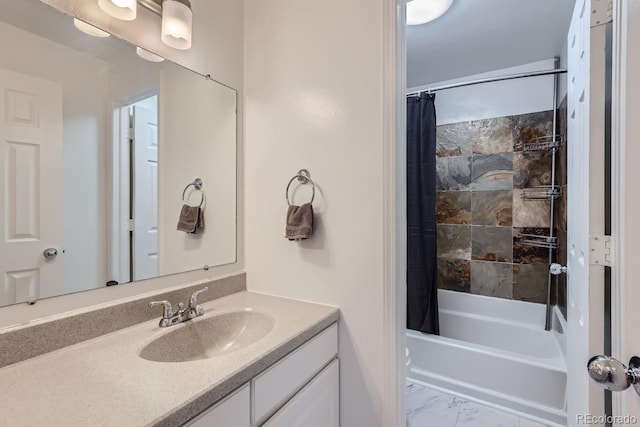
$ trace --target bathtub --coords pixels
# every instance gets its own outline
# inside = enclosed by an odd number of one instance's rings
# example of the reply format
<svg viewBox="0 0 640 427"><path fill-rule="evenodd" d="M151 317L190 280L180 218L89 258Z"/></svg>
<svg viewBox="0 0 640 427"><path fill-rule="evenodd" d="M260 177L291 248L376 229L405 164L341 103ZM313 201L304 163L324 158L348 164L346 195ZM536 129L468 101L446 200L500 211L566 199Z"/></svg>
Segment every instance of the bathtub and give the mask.
<svg viewBox="0 0 640 427"><path fill-rule="evenodd" d="M408 368L407 376L408 380L462 396L545 424L566 425L566 367L563 343L563 319L558 309L554 310L554 327L552 332L544 331L545 305L475 295L439 289L439 301L440 337L407 330Z"/></svg>

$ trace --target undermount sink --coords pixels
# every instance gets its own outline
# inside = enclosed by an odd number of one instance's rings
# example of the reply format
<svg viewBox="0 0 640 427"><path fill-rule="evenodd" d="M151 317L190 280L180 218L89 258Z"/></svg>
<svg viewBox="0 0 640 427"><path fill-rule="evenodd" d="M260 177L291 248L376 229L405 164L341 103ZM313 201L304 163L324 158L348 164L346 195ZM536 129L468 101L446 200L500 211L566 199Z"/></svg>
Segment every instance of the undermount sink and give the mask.
<svg viewBox="0 0 640 427"><path fill-rule="evenodd" d="M144 346L140 351L139 356L144 359L159 362L185 362L205 359L231 353L254 343L266 336L273 328L274 322L271 316L250 310L244 310L225 313L196 319L170 328L176 328L161 336Z"/></svg>

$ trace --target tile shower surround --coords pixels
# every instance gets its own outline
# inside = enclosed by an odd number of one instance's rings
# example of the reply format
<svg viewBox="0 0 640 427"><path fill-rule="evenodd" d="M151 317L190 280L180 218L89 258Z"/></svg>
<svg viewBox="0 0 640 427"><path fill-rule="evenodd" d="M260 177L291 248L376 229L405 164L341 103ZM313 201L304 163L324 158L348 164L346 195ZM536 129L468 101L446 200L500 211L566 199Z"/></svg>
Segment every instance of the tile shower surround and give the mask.
<svg viewBox="0 0 640 427"><path fill-rule="evenodd" d="M546 200L522 200L523 189L551 184L551 153L522 153L522 144L536 137L552 134L553 110L528 114L437 126L437 196L438 279L440 288L489 296L540 303L546 303L548 260L548 249L523 245L518 241L521 234L549 235L550 222L550 202ZM563 247L562 227L566 230L566 210L560 198L556 206L554 235L559 235ZM557 184L566 186L566 156L561 151L557 157ZM556 288L554 295L560 304L566 292Z"/></svg>

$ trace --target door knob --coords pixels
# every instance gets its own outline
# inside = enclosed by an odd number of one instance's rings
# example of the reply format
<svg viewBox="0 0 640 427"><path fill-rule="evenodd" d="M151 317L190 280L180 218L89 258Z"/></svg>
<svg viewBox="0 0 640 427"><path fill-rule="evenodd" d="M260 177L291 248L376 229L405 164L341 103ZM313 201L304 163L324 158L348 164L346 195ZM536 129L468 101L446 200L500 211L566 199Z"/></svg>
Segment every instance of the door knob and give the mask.
<svg viewBox="0 0 640 427"><path fill-rule="evenodd" d="M626 389L633 384L636 393L640 395L640 358L635 356L630 359L628 369L623 363L612 357L603 355L599 355L591 358L588 363L587 368L590 376L597 384L606 389L612 391L621 391Z"/></svg>
<svg viewBox="0 0 640 427"><path fill-rule="evenodd" d="M50 260L56 258L58 254L58 250L54 248L48 248L43 251L43 255L45 259Z"/></svg>

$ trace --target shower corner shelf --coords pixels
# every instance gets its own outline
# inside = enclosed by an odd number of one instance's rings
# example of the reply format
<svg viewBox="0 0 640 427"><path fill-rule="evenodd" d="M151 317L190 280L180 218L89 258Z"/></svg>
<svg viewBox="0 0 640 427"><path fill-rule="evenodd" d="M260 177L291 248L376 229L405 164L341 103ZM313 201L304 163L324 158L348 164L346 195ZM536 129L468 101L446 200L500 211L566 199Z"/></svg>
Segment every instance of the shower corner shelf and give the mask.
<svg viewBox="0 0 640 427"><path fill-rule="evenodd" d="M526 142L521 143L523 153L541 152L550 151L554 151L560 148L563 144L563 140L561 136L545 135L547 136L543 136L530 139Z"/></svg>
<svg viewBox="0 0 640 427"><path fill-rule="evenodd" d="M541 186L537 187L526 188L522 190L521 197L524 200L549 200L558 198L561 194L560 187L554 186Z"/></svg>
<svg viewBox="0 0 640 427"><path fill-rule="evenodd" d="M527 246L542 247L540 248L558 249L558 238L556 237L536 235L534 234L522 234L520 237L520 243Z"/></svg>

